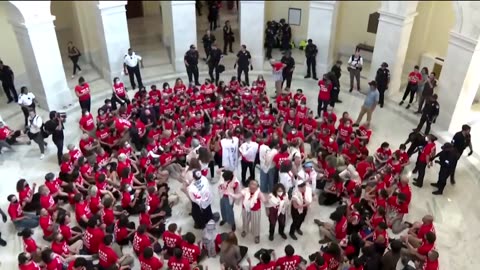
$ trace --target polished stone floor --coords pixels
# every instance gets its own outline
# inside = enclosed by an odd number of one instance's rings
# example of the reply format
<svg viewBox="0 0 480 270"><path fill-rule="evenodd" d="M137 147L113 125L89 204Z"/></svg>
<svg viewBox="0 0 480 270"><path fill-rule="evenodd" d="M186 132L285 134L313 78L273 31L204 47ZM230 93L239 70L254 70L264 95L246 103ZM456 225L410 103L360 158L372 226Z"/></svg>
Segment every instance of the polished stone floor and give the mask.
<svg viewBox="0 0 480 270"><path fill-rule="evenodd" d="M480 190L478 182L478 154L471 157L462 157L457 170L457 186L447 186L444 196L432 197L429 183L436 181L438 170L437 165L428 170L426 176L426 183L423 189L413 188L413 197L407 221L416 221L426 214L434 214L437 234L437 248L440 253L440 269L478 269L480 262L477 253L478 241L480 234L477 229L480 224L480 218L477 214L480 210L477 194ZM43 184L43 177L48 172L58 172L56 161L56 150L50 140L45 159L40 161L38 148L35 144L15 146L16 152L3 151L0 157L0 173L1 177L0 192L0 206L5 212L8 205L6 198L10 193L15 193L15 184L18 179L25 178L31 183ZM395 150L400 143L404 142L409 131L417 124L418 116L398 106L396 102L399 98L397 93L388 98L385 108L378 108L373 117L372 127L374 131L369 147L372 152L383 142L388 141ZM320 238L317 227L312 223L315 217L326 221L333 208L314 205L310 209L302 229L306 233L296 241L290 240L284 241L277 237L272 243L268 239L268 223L266 217L262 216L261 244L254 244L253 237L240 238L240 244L248 246L250 258L260 247L273 248L278 256L282 256L284 246L288 243L294 246L298 254L305 256L319 249L317 242ZM171 66L164 58L167 53L161 49L155 52L157 43L150 44L151 40L145 37L151 34L145 31L144 35L137 36L136 47L145 50L146 68L142 71L147 85L154 83L159 84L167 80L171 85L176 77L186 78L186 74L174 74ZM7 247L0 247L0 269L16 269L16 255L23 249L21 239L15 235L13 225L9 222L0 224L2 235L8 242ZM342 87L341 98L343 102L334 109L338 115L347 110L355 118L358 113L364 97L362 93L348 93L347 75L345 70L341 81ZM103 99L110 95L110 84L102 80L95 71L87 66L83 74L93 87L93 109L95 110L103 103ZM192 231L200 238L201 232L193 229L193 221L188 215L188 200L182 193L179 205L174 207L174 216L168 221L178 223L183 232ZM298 65L292 87L303 89L308 97L308 106L315 110L316 106L317 87L315 81L303 79L302 65ZM65 132L66 136L65 144L71 143L78 144L80 133L78 128L79 110L75 101L68 110L68 119ZM22 128L23 116L18 106L11 104L0 108L0 114L11 128ZM272 92L273 82L268 68L263 71L253 70L252 77L260 73L266 76L268 92ZM440 136L439 144L451 139L451 134L433 128L433 133ZM212 269L218 269L218 258L210 258L204 262ZM40 238L40 229L35 229L35 236L37 243L44 247L47 243ZM236 206L236 223L241 227L240 207ZM222 75L222 79L228 80L235 72L228 71ZM214 211L219 211L218 197L213 204ZM48 113L40 108L40 115L46 119ZM178 190L178 184L172 180L172 190ZM201 77L205 78L205 69L201 68ZM218 231L226 231L227 227L219 227ZM133 269L140 269L137 261ZM69 81L71 87L75 84L73 79ZM361 82L366 87L366 77ZM131 252L131 248L126 248L124 252ZM132 25L143 25L133 21ZM141 47L142 42L138 40L148 43ZM413 164L407 168L413 170ZM136 222L138 217L131 217Z"/></svg>

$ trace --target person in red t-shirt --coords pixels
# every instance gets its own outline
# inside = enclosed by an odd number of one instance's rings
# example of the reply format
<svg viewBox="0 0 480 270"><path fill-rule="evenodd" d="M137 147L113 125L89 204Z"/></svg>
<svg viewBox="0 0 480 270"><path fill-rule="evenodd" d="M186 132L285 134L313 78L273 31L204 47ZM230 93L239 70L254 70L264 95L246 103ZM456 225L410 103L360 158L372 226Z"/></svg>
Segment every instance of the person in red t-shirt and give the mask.
<svg viewBox="0 0 480 270"><path fill-rule="evenodd" d="M413 169L412 173L418 173L418 177L414 179L412 184L418 187L422 188L426 169L431 167L433 163L433 159L436 154L436 147L435 143L436 137L432 135L427 135L426 137L427 143L422 149L418 157L415 168Z"/></svg>
<svg viewBox="0 0 480 270"><path fill-rule="evenodd" d="M199 247L195 243L195 239L196 239L194 234L190 232L189 232L184 236L184 240L182 241L181 248L183 252L183 258L187 259L190 264L197 264L199 261L201 252Z"/></svg>
<svg viewBox="0 0 480 270"><path fill-rule="evenodd" d="M323 79L318 82L319 89L318 100L317 113L318 117L322 117L322 111L325 112L327 111L327 108L330 102L331 97L331 93L333 86L331 82L326 74L323 74Z"/></svg>
<svg viewBox="0 0 480 270"><path fill-rule="evenodd" d="M330 219L334 221L334 223L323 222L317 219L314 220L314 223L319 226L320 233L324 238L318 242L321 244L325 244L331 241L335 243L339 243L341 241L346 237L347 233L347 229L348 223L347 219L344 214L339 211L335 211L330 215Z"/></svg>
<svg viewBox="0 0 480 270"><path fill-rule="evenodd" d="M328 265L325 261L323 257L318 253L315 255L315 259L310 265L309 264L305 270L326 270L328 269Z"/></svg>
<svg viewBox="0 0 480 270"><path fill-rule="evenodd" d="M259 263L252 268L251 263L251 259L249 258L247 259L249 264L249 269L254 270L273 270L277 269L275 255L274 251L270 254L267 252L260 254L260 263Z"/></svg>
<svg viewBox="0 0 480 270"><path fill-rule="evenodd" d="M173 256L173 252L175 248L177 248L181 247L182 239L181 235L181 231L179 230L177 235L177 224L173 223L171 223L163 234L162 239L164 243L164 249L166 250L166 254L169 256Z"/></svg>
<svg viewBox="0 0 480 270"><path fill-rule="evenodd" d="M87 224L87 228L84 233L83 236L84 249L90 254L92 255L98 253L99 247L105 235L104 231L99 227L98 226L98 219L95 215L88 220Z"/></svg>
<svg viewBox="0 0 480 270"><path fill-rule="evenodd" d="M127 96L126 90L123 83L117 76L113 80L113 84L112 89L113 87L112 104L112 110L117 110L117 103L121 105L126 104L124 103L129 103Z"/></svg>
<svg viewBox="0 0 480 270"><path fill-rule="evenodd" d="M158 270L162 269L163 265L163 260L155 255L153 250L151 247L147 247L140 256L139 259L141 270Z"/></svg>
<svg viewBox="0 0 480 270"><path fill-rule="evenodd" d="M89 111L90 113L91 108L91 104L90 89L88 83L86 83L84 78L80 77L78 81L79 85L75 86L75 93L79 100L81 110L85 109Z"/></svg>
<svg viewBox="0 0 480 270"><path fill-rule="evenodd" d="M40 270L42 269L38 264L34 262L32 257L29 253L25 252L23 252L18 255L18 269L21 270Z"/></svg>
<svg viewBox="0 0 480 270"><path fill-rule="evenodd" d="M121 250L115 250L112 245L113 243L113 235L107 235L102 239L103 243L100 244L98 251L99 265L104 269L108 269L114 265L119 265L120 267L129 266L133 265L134 260L132 256L128 254L124 255L121 254Z"/></svg>
<svg viewBox="0 0 480 270"><path fill-rule="evenodd" d="M133 249L137 256L141 256L139 255L142 254L146 247L151 247L152 243L147 233L147 226L144 224L140 224L137 229L138 230L134 233L133 242Z"/></svg>
<svg viewBox="0 0 480 270"><path fill-rule="evenodd" d="M421 83L423 79L422 75L419 70L419 66L417 65L416 64L413 71L409 73L408 78L408 83L401 101L399 105L403 104L408 95L410 95L409 103L406 107L406 109L409 109L414 99L415 93L417 92L419 83Z"/></svg>
<svg viewBox="0 0 480 270"><path fill-rule="evenodd" d="M396 195L394 195L388 198L387 203L387 225L391 228L393 233L397 234L401 232L410 226L402 222L404 215L408 213L408 203L406 203L406 195L403 193L399 193Z"/></svg>
<svg viewBox="0 0 480 270"><path fill-rule="evenodd" d="M416 269L427 270L439 270L439 260L438 262L439 255L438 251L434 250L430 250L427 255L426 259L427 260L423 262L423 266L421 261L415 261Z"/></svg>
<svg viewBox="0 0 480 270"><path fill-rule="evenodd" d="M95 128L95 123L94 119L92 115L87 109L83 109L82 112L82 116L79 121L79 126L82 131L91 135L93 135Z"/></svg>
<svg viewBox="0 0 480 270"><path fill-rule="evenodd" d="M420 246L414 246L407 241L407 242L404 243L407 245L409 257L416 261L426 261L427 259L428 254L431 250L435 250L435 246L436 236L434 232L428 232L425 236Z"/></svg>
<svg viewBox="0 0 480 270"><path fill-rule="evenodd" d="M191 270L190 264L188 260L183 256L183 250L180 248L175 248L174 251L174 256L170 257L168 261L167 265L170 270Z"/></svg>
<svg viewBox="0 0 480 270"><path fill-rule="evenodd" d="M301 257L297 255L294 255L295 251L293 247L291 245L287 245L284 250L286 255L286 256L281 257L276 260L276 267L277 267L281 270L295 270L300 265L301 261Z"/></svg>

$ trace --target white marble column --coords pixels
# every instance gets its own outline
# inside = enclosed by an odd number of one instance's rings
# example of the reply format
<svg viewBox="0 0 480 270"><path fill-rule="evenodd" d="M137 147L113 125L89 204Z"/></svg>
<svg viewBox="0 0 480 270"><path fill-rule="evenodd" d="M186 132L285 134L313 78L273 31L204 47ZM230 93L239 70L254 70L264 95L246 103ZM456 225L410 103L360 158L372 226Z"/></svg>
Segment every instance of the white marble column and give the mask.
<svg viewBox="0 0 480 270"><path fill-rule="evenodd" d="M195 1L170 1L168 8L171 9L171 26L170 47L172 62L176 72L185 72L186 68L184 62L184 56L186 52L192 44L196 46L197 42L196 19ZM169 10L165 11L169 13Z"/></svg>
<svg viewBox="0 0 480 270"><path fill-rule="evenodd" d="M449 43L446 56L439 81L439 85L437 91L439 97L440 109L440 114L435 124L443 130L447 130L452 133L460 130L462 125L468 122L472 104L480 84L480 76L477 74L480 69L480 49L478 41L451 31L450 36Z"/></svg>
<svg viewBox="0 0 480 270"><path fill-rule="evenodd" d="M130 45L128 26L127 22L125 5L127 4L127 1L99 1L98 7L99 13L99 21L101 25L101 29L97 29L100 36L99 40L105 43L103 47L104 63L101 64L101 71L104 78L110 81L115 77L120 77L123 67L123 59ZM139 55L142 55L142 52L138 52ZM135 51L135 47L131 49Z"/></svg>
<svg viewBox="0 0 480 270"><path fill-rule="evenodd" d="M400 88L403 69L410 38L411 31L416 13L411 13L404 16L383 11L379 11L380 15L373 55L369 79L374 81L376 73L382 62L386 62L389 66L391 77L388 91L385 93L388 95L394 94L398 92Z"/></svg>
<svg viewBox="0 0 480 270"><path fill-rule="evenodd" d="M265 22L264 24L265 5L265 1L240 1L240 41L241 45L246 45L247 49L251 54L252 58L251 62L254 69L258 71L263 69L264 57L264 32Z"/></svg>
<svg viewBox="0 0 480 270"><path fill-rule="evenodd" d="M329 71L334 61L333 56L333 48L335 40L335 35L338 1L310 1L309 17L308 24L308 39L312 39L313 43L317 45L318 51L316 59L316 65L317 77L321 78L321 75Z"/></svg>
<svg viewBox="0 0 480 270"><path fill-rule="evenodd" d="M56 17L49 15L44 17L27 22L10 21L15 33L20 49L29 79L30 85L26 85L31 92L35 94L37 100L42 108L49 110L64 110L68 105L72 104L72 93L68 87L60 52L58 45L57 38L53 22ZM21 85L17 85L17 91L20 91Z"/></svg>

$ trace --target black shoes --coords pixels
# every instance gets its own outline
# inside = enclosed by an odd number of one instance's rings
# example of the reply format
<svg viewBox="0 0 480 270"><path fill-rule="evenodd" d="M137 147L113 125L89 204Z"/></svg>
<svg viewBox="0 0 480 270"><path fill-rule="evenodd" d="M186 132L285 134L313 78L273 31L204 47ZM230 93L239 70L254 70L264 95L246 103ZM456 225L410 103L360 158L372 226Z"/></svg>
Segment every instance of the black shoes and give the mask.
<svg viewBox="0 0 480 270"><path fill-rule="evenodd" d="M411 184L417 187L422 188L423 186L424 185L417 183L419 182L414 182Z"/></svg>
<svg viewBox="0 0 480 270"><path fill-rule="evenodd" d="M454 180L456 179L450 178L450 181L452 185L455 185L456 181Z"/></svg>
<svg viewBox="0 0 480 270"><path fill-rule="evenodd" d="M351 88L350 87L349 92L352 92L353 90L353 88Z"/></svg>
<svg viewBox="0 0 480 270"><path fill-rule="evenodd" d="M309 75L307 75L303 77L306 79L312 77Z"/></svg>
<svg viewBox="0 0 480 270"><path fill-rule="evenodd" d="M221 226L222 226L227 222L223 220L218 224Z"/></svg>
<svg viewBox="0 0 480 270"><path fill-rule="evenodd" d="M4 239L0 238L0 246L4 246L3 247L7 245L7 243Z"/></svg>
<svg viewBox="0 0 480 270"><path fill-rule="evenodd" d="M406 109L409 109L411 105L409 103L406 107Z"/></svg>
<svg viewBox="0 0 480 270"><path fill-rule="evenodd" d="M430 185L433 187L437 187L438 189L438 184L436 183L431 183Z"/></svg>
<svg viewBox="0 0 480 270"><path fill-rule="evenodd" d="M399 105L403 105L404 101L402 100L399 104Z"/></svg>
<svg viewBox="0 0 480 270"><path fill-rule="evenodd" d="M299 235L303 235L303 232L299 229L296 230L296 231Z"/></svg>
<svg viewBox="0 0 480 270"><path fill-rule="evenodd" d="M293 240L298 240L298 239L295 235L294 233L291 233L289 234L290 236Z"/></svg>
<svg viewBox="0 0 480 270"><path fill-rule="evenodd" d="M275 240L274 239L273 235L271 234L270 234L268 239L271 241Z"/></svg>
<svg viewBox="0 0 480 270"><path fill-rule="evenodd" d="M287 238L287 237L285 233L280 233L280 235L285 241Z"/></svg>
<svg viewBox="0 0 480 270"><path fill-rule="evenodd" d="M436 191L433 191L432 194L435 195L441 195L444 193L439 190Z"/></svg>
<svg viewBox="0 0 480 270"><path fill-rule="evenodd" d="M320 80L315 76L311 79L316 80Z"/></svg>

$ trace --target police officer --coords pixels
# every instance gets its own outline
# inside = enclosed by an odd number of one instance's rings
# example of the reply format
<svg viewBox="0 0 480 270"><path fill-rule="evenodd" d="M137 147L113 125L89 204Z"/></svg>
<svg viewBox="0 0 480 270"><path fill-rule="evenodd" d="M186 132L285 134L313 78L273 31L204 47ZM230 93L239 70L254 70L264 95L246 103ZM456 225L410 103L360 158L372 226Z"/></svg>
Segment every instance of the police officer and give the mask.
<svg viewBox="0 0 480 270"><path fill-rule="evenodd" d="M245 75L245 81L247 85L248 86L249 86L249 82L248 71L250 65L250 70L254 69L251 63L251 56L250 52L246 50L246 45L241 45L241 49L237 54L237 59L234 68L238 65L237 72L237 78L240 82L241 80L242 71Z"/></svg>
<svg viewBox="0 0 480 270"><path fill-rule="evenodd" d="M61 157L63 156L64 138L64 128L63 124L64 120L59 113L55 111L51 111L49 114L49 120L44 124L44 128L48 135L52 134L52 140L56 146L57 148L57 154L58 164L61 164Z"/></svg>
<svg viewBox="0 0 480 270"><path fill-rule="evenodd" d="M470 136L471 127L468 125L463 125L461 131L456 133L453 138L451 142L453 145L456 154L456 158L453 164L453 168L451 172L451 176L450 180L452 185L455 184L455 174L456 166L465 149L468 147L470 151L467 156L469 156L473 154L473 150L471 142L471 134Z"/></svg>
<svg viewBox="0 0 480 270"><path fill-rule="evenodd" d="M267 27L265 31L265 45L267 50L266 51L266 57L269 61L272 57L272 50L275 44L275 35L276 35L274 27L272 22L270 21L267 22Z"/></svg>
<svg viewBox="0 0 480 270"><path fill-rule="evenodd" d="M407 140L403 143L406 145L411 144L407 152L408 157L410 157L416 152L420 152L426 144L426 141L425 136L418 131L415 130L409 134Z"/></svg>
<svg viewBox="0 0 480 270"><path fill-rule="evenodd" d="M435 123L436 119L439 114L439 104L437 100L438 98L437 94L433 94L430 98L423 109L421 118L419 123L417 127L414 131L421 131L422 127L426 122L426 125L425 134L429 134L432 122L433 123Z"/></svg>
<svg viewBox="0 0 480 270"><path fill-rule="evenodd" d="M3 61L0 60L0 79L2 82L2 87L8 99L8 103L10 103L14 101L17 102L18 100L18 95L14 85L14 74L12 70L9 66L3 64ZM13 94L13 99L12 97Z"/></svg>
<svg viewBox="0 0 480 270"><path fill-rule="evenodd" d="M312 74L314 80L318 80L317 76L316 75L316 56L318 52L317 46L313 43L312 39L308 39L308 43L305 48L305 52L307 68L307 75L303 78L310 78Z"/></svg>
<svg viewBox="0 0 480 270"><path fill-rule="evenodd" d="M295 61L293 57L291 57L291 53L290 51L286 51L284 56L281 58L281 62L285 64L287 66L283 69L282 73L283 79L282 84L282 88L283 86L283 82L287 81L287 87L290 88L293 74L295 67Z"/></svg>
<svg viewBox="0 0 480 270"><path fill-rule="evenodd" d="M341 69L342 61L338 60L334 63L336 64L332 66L331 71L334 74L335 78L333 76L331 79L332 82L334 87L333 86L332 93L331 106L333 107L335 103L342 103L342 102L339 98L340 87L340 83L339 80L341 76Z"/></svg>
<svg viewBox="0 0 480 270"><path fill-rule="evenodd" d="M184 57L184 61L186 68L189 83L193 82L192 78L192 74L195 82L195 85L200 85L199 80L199 75L198 64L199 54L195 47L196 46L192 44L191 46L190 44L190 49L186 52Z"/></svg>
<svg viewBox="0 0 480 270"><path fill-rule="evenodd" d="M379 104L382 109L384 105L384 94L388 87L390 80L390 72L388 68L388 64L385 62L383 62L380 67L377 71L376 75L375 80L377 83L377 88L379 92Z"/></svg>
<svg viewBox="0 0 480 270"><path fill-rule="evenodd" d="M206 61L208 58L210 54L212 44L216 41L216 39L214 35L209 31L211 30L207 30L205 34L202 38L202 42L203 44L206 56L204 59Z"/></svg>
<svg viewBox="0 0 480 270"><path fill-rule="evenodd" d="M217 48L216 43L213 43L211 49L209 57L207 59L208 70L211 81L215 80L215 84L218 85L219 77L220 72L219 71L218 67L223 56L221 50ZM215 69L215 79L213 76L213 72Z"/></svg>
<svg viewBox="0 0 480 270"><path fill-rule="evenodd" d="M431 183L431 185L438 188L438 190L432 192L432 194L437 195L442 195L444 189L446 185L446 181L451 175L455 169L454 164L456 163L457 155L455 148L451 143L445 143L442 147L442 151L436 155L433 159L434 161L438 157L439 159L436 163L440 164L440 169L437 183Z"/></svg>
<svg viewBox="0 0 480 270"><path fill-rule="evenodd" d="M290 44L290 43L292 36L291 29L290 25L286 23L285 19L281 19L280 21L281 29L280 27L281 35L281 50L283 51L287 51L291 49Z"/></svg>
<svg viewBox="0 0 480 270"><path fill-rule="evenodd" d="M227 44L230 52L233 53L232 45L234 41L234 34L231 27L229 20L226 20L223 29L224 48L223 52L225 56L226 54L227 56Z"/></svg>

